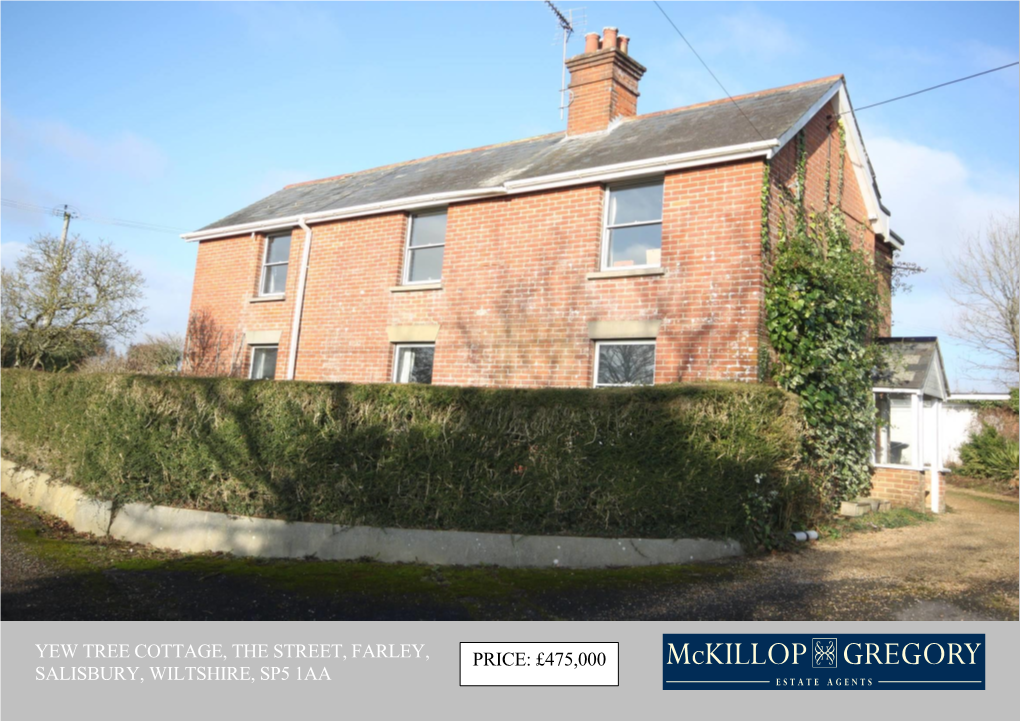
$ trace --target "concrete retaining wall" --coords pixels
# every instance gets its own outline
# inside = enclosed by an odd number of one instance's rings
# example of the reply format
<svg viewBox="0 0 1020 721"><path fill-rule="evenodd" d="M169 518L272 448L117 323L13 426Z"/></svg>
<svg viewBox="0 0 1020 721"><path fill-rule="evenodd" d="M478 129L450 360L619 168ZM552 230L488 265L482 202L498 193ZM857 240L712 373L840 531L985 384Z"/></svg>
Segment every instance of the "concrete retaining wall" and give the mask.
<svg viewBox="0 0 1020 721"><path fill-rule="evenodd" d="M11 497L64 519L78 531L190 553L217 552L272 558L316 558L326 560L348 560L368 557L383 562L413 562L444 565L495 565L509 567L553 567L584 568L691 563L741 555L742 549L738 542L695 539L613 539L554 536L520 536L511 534L395 529L280 521L133 503L114 510L111 503L90 499L82 491L0 458L1 490Z"/></svg>

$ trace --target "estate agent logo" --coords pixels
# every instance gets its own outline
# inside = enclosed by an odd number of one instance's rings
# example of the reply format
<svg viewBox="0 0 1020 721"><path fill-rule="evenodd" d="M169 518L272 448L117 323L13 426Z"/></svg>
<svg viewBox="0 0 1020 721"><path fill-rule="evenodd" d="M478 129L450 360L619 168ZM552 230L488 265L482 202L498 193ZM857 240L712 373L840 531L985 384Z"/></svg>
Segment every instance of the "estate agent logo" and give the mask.
<svg viewBox="0 0 1020 721"><path fill-rule="evenodd" d="M812 668L837 668L837 638L812 638Z"/></svg>
<svg viewBox="0 0 1020 721"><path fill-rule="evenodd" d="M813 637L807 634L663 634L663 690L701 689L818 690L926 689L981 690L985 689L985 634L922 634L900 633L896 634L842 634L838 637Z"/></svg>

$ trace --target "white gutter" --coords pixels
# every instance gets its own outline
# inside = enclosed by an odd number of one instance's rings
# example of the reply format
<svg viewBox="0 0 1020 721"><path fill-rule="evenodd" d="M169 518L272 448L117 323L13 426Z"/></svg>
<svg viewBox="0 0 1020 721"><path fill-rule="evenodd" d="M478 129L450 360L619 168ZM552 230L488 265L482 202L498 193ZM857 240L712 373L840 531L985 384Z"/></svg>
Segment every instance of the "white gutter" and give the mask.
<svg viewBox="0 0 1020 721"><path fill-rule="evenodd" d="M304 217L299 217L296 224L305 231L305 239L303 247L301 265L293 317L287 367L286 380L293 380L295 375L297 353L301 321L312 239L312 230L307 224Z"/></svg>
<svg viewBox="0 0 1020 721"><path fill-rule="evenodd" d="M770 157L779 146L779 141L774 139L711 149L604 166L588 169L507 182L498 186L417 196L318 212L254 222L183 234L182 238L188 241L201 241L255 232L264 232L298 225L300 220L311 223L317 223L439 205L452 202L472 200L596 182L602 182L754 157Z"/></svg>

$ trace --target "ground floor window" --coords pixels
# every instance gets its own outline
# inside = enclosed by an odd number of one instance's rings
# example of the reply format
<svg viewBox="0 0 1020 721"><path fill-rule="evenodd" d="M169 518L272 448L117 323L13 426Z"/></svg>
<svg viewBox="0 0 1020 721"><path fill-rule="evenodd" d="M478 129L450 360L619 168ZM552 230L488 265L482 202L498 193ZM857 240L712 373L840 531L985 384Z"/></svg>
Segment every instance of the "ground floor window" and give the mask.
<svg viewBox="0 0 1020 721"><path fill-rule="evenodd" d="M876 393L876 403L878 414L878 420L875 437L875 463L889 465L915 466L918 460L915 446L917 442L916 421L911 394Z"/></svg>
<svg viewBox="0 0 1020 721"><path fill-rule="evenodd" d="M596 346L595 387L606 387L642 385L651 385L654 381L655 353L655 340L622 340L620 341L597 341Z"/></svg>
<svg viewBox="0 0 1020 721"><path fill-rule="evenodd" d="M434 344L402 344L396 346L394 366L394 383L423 383L428 384L432 382L432 373L435 350Z"/></svg>
<svg viewBox="0 0 1020 721"><path fill-rule="evenodd" d="M267 345L263 346L253 346L251 358L250 378L258 380L267 379L271 380L275 378L275 374L278 350L278 346L274 345Z"/></svg>

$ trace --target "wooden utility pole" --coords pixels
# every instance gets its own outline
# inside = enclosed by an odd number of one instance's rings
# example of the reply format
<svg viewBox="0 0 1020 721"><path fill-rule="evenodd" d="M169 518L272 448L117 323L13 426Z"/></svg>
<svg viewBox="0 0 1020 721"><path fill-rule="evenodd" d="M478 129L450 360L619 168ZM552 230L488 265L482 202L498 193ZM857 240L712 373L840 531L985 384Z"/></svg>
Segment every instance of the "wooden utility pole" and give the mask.
<svg viewBox="0 0 1020 721"><path fill-rule="evenodd" d="M69 229L69 225L71 218L76 216L65 203L62 210L63 222L63 226L60 244L60 253L62 257Z"/></svg>

